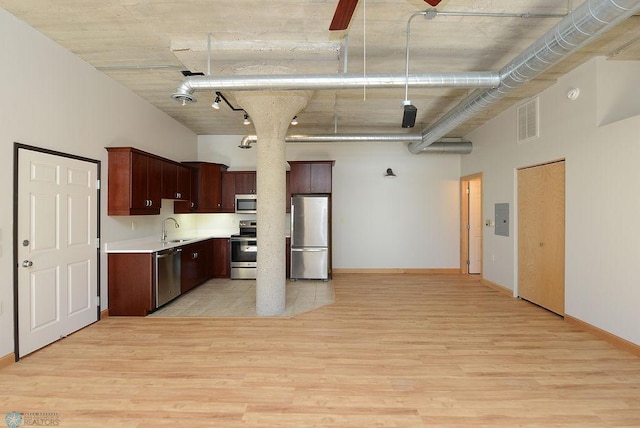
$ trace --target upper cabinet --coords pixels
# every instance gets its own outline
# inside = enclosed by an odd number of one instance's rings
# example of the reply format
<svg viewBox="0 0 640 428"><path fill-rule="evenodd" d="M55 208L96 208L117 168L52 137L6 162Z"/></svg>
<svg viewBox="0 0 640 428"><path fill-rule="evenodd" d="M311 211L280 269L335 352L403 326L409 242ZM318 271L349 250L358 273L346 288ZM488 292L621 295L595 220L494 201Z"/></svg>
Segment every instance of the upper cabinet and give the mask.
<svg viewBox="0 0 640 428"><path fill-rule="evenodd" d="M129 147L108 147L108 215L155 215L160 214L161 194L162 159L151 154Z"/></svg>
<svg viewBox="0 0 640 428"><path fill-rule="evenodd" d="M235 212L235 194L256 194L256 171L227 171L222 174L221 183L222 190L221 191L221 212L225 212L230 213Z"/></svg>
<svg viewBox="0 0 640 428"><path fill-rule="evenodd" d="M185 166L169 161L162 161L162 198L167 199L173 199L189 201L191 200L191 169Z"/></svg>
<svg viewBox="0 0 640 428"><path fill-rule="evenodd" d="M327 194L332 193L332 168L335 162L332 160L324 161L287 161L291 165L289 178L290 194L312 194L314 193Z"/></svg>
<svg viewBox="0 0 640 428"><path fill-rule="evenodd" d="M183 164L191 169L191 200L187 202L180 201L176 201L174 205L174 213L210 213L223 212L222 207L222 176L228 167L222 164L203 162L183 162Z"/></svg>
<svg viewBox="0 0 640 428"><path fill-rule="evenodd" d="M242 171L240 172L233 172L235 179L235 194L256 194L256 171Z"/></svg>

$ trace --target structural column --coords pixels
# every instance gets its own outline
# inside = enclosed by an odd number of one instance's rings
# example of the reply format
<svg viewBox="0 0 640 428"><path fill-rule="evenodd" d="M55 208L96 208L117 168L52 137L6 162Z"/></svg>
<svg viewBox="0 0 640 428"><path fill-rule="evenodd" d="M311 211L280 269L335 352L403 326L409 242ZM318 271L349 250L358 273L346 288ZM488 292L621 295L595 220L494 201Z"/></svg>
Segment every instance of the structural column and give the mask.
<svg viewBox="0 0 640 428"><path fill-rule="evenodd" d="M249 115L255 127L257 138L257 181L257 240L258 250L256 292L256 311L258 315L268 316L281 314L286 308L286 271L285 267L286 235L286 173L285 138L291 119L305 107L312 93L304 91L265 91L263 92L239 92L235 94L236 100ZM273 73L271 68L266 72Z"/></svg>

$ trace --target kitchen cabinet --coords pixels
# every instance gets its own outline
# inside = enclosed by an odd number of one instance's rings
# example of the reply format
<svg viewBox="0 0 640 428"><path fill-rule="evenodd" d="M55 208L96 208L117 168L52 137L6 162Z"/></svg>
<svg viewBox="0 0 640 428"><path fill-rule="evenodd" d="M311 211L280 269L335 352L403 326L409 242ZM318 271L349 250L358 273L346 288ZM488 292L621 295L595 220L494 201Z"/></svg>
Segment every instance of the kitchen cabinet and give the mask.
<svg viewBox="0 0 640 428"><path fill-rule="evenodd" d="M256 171L238 171L233 173L235 177L235 194L256 194Z"/></svg>
<svg viewBox="0 0 640 428"><path fill-rule="evenodd" d="M138 150L130 147L108 147L108 215L155 215L160 214L162 158Z"/></svg>
<svg viewBox="0 0 640 428"><path fill-rule="evenodd" d="M174 204L174 213L208 213L225 212L222 207L222 176L226 171L228 167L222 164L203 162L183 162L186 166L191 168L191 197L190 201L176 201Z"/></svg>
<svg viewBox="0 0 640 428"><path fill-rule="evenodd" d="M214 256L212 266L212 276L218 278L230 278L230 238L213 238L213 250Z"/></svg>
<svg viewBox="0 0 640 428"><path fill-rule="evenodd" d="M153 253L109 253L108 258L108 282L109 316L145 316L154 309L153 298L153 280L154 260Z"/></svg>
<svg viewBox="0 0 640 428"><path fill-rule="evenodd" d="M226 171L221 176L221 212L231 213L235 212L235 193L236 195L235 173Z"/></svg>
<svg viewBox="0 0 640 428"><path fill-rule="evenodd" d="M162 161L162 181L161 194L163 199L175 199L189 201L191 200L191 169L174 162L166 161Z"/></svg>
<svg viewBox="0 0 640 428"><path fill-rule="evenodd" d="M182 246L181 261L181 293L184 293L209 280L213 274L213 262L215 253L214 248L214 240L211 239Z"/></svg>
<svg viewBox="0 0 640 428"><path fill-rule="evenodd" d="M332 168L335 161L330 160L324 161L289 161L290 167L290 190L291 194L329 194L332 190Z"/></svg>

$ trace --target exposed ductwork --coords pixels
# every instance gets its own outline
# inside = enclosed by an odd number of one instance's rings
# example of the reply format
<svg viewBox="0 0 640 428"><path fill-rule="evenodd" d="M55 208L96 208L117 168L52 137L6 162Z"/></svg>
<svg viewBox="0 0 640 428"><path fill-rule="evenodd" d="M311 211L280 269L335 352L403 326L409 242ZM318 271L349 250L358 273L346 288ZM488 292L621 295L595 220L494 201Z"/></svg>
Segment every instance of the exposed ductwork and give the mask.
<svg viewBox="0 0 640 428"><path fill-rule="evenodd" d="M485 88L495 87L500 84L500 75L495 72L471 72L449 73L434 73L414 74L409 76L393 74L372 74L368 75L356 74L319 74L297 75L211 76L187 76L178 88L176 93L172 94L172 98L185 104L197 101L193 93L197 91L251 91L320 90L338 90L368 88L392 88L409 86L414 87Z"/></svg>
<svg viewBox="0 0 640 428"><path fill-rule="evenodd" d="M289 135L285 137L285 143L321 143L368 142L372 143L379 142L397 142L410 143L423 141L421 134L328 134L324 135ZM446 138L433 143L423 152L449 154L467 154L471 153L472 147L472 143L468 141L463 141L457 138ZM246 135L242 139L238 147L245 149L251 148L252 144L257 143L257 135Z"/></svg>
<svg viewBox="0 0 640 428"><path fill-rule="evenodd" d="M297 136L309 142L350 141L409 141L408 150L415 154L426 152L469 153L471 149L471 142L458 143L448 142L442 138L477 113L538 76L574 52L582 48L635 13L640 12L640 0L586 0L522 53L512 60L497 73L491 72L430 73L406 75L382 74L363 75L346 74L285 75L229 76L188 76L181 84L172 98L185 104L197 101L193 93L197 91L337 90L366 88L428 87L483 88L474 91L432 125L424 129L418 137L404 134L374 135L335 135ZM253 142L248 135L245 148Z"/></svg>
<svg viewBox="0 0 640 428"><path fill-rule="evenodd" d="M422 141L409 143L409 151L415 154L428 150L430 145L485 108L536 77L577 50L585 46L610 29L640 11L640 0L587 0L547 32L522 53L511 61L500 71L501 83L498 87L482 90L476 90L436 122L422 131Z"/></svg>

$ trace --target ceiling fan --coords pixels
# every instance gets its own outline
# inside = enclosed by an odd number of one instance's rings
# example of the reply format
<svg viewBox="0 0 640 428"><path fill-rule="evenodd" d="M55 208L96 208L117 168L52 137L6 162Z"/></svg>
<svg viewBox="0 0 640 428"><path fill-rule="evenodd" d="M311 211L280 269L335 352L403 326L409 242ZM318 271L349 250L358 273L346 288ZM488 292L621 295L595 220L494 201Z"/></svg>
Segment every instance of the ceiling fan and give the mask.
<svg viewBox="0 0 640 428"><path fill-rule="evenodd" d="M331 23L329 29L331 31L347 30L351 19L356 7L358 0L339 0ZM434 8L439 4L441 0L423 0Z"/></svg>

